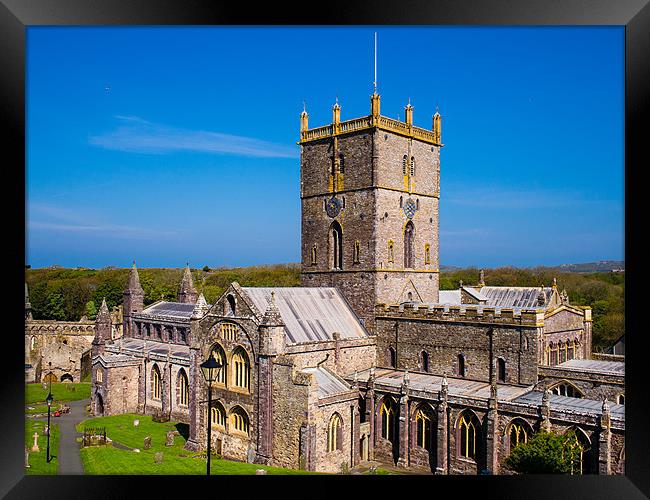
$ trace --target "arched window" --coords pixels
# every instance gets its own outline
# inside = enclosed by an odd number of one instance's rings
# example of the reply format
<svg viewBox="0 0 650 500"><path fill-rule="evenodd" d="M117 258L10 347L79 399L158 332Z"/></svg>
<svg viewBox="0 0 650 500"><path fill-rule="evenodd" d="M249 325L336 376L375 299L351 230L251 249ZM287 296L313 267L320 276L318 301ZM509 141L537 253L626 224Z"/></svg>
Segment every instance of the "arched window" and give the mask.
<svg viewBox="0 0 650 500"><path fill-rule="evenodd" d="M390 365L392 368L396 368L396 351L392 346L388 348L389 361Z"/></svg>
<svg viewBox="0 0 650 500"><path fill-rule="evenodd" d="M527 443L529 436L529 427L519 419L515 419L510 425L508 431L508 437L509 449L510 453L516 446L523 443Z"/></svg>
<svg viewBox="0 0 650 500"><path fill-rule="evenodd" d="M342 420L340 416L335 412L330 419L328 427L328 435L327 448L328 452L342 449Z"/></svg>
<svg viewBox="0 0 650 500"><path fill-rule="evenodd" d="M187 376L184 369L179 370L178 379L179 394L178 403L181 406L189 406L189 384Z"/></svg>
<svg viewBox="0 0 650 500"><path fill-rule="evenodd" d="M66 373L62 375L60 381L63 382L70 381L68 382L73 382L73 376L68 373Z"/></svg>
<svg viewBox="0 0 650 500"><path fill-rule="evenodd" d="M240 407L235 407L231 412L230 418L230 422L233 430L244 434L249 435L249 419L245 411Z"/></svg>
<svg viewBox="0 0 650 500"><path fill-rule="evenodd" d="M429 407L423 404L416 413L416 441L418 446L430 451L432 450L432 422L433 413Z"/></svg>
<svg viewBox="0 0 650 500"><path fill-rule="evenodd" d="M330 231L330 250L332 258L331 261L331 265L333 269L343 269L343 246L342 229L340 225L337 221L334 221L331 226Z"/></svg>
<svg viewBox="0 0 650 500"><path fill-rule="evenodd" d="M574 386L566 382L564 382L557 385L551 389L551 393L558 395L577 398L582 398L583 394Z"/></svg>
<svg viewBox="0 0 650 500"><path fill-rule="evenodd" d="M410 160L410 176L414 176L415 174L415 160L413 156L412 156Z"/></svg>
<svg viewBox="0 0 650 500"><path fill-rule="evenodd" d="M406 225L404 233L404 268L413 268L414 266L413 244L414 238L414 226L411 220Z"/></svg>
<svg viewBox="0 0 650 500"><path fill-rule="evenodd" d="M624 394L619 394L617 397L617 404L625 405L625 398Z"/></svg>
<svg viewBox="0 0 650 500"><path fill-rule="evenodd" d="M394 242L391 240L389 240L388 243L388 262L390 263L394 262Z"/></svg>
<svg viewBox="0 0 650 500"><path fill-rule="evenodd" d="M354 247L353 258L353 262L355 263L359 263L360 261L360 242L359 240L355 240Z"/></svg>
<svg viewBox="0 0 650 500"><path fill-rule="evenodd" d="M559 342L559 363L564 363L567 359L567 343L565 342Z"/></svg>
<svg viewBox="0 0 650 500"><path fill-rule="evenodd" d="M424 261L425 265L429 265L431 263L430 258L430 245L431 244L427 243L425 245L425 257Z"/></svg>
<svg viewBox="0 0 650 500"><path fill-rule="evenodd" d="M236 314L236 302L235 298L232 294L228 294L230 295L227 295L227 303L226 316L235 316Z"/></svg>
<svg viewBox="0 0 650 500"><path fill-rule="evenodd" d="M403 175L406 176L407 174L407 164L408 158L406 154L405 156L404 154L402 163L403 169Z"/></svg>
<svg viewBox="0 0 650 500"><path fill-rule="evenodd" d="M249 380L250 372L250 365L248 356L244 350L238 347L235 351L232 357L233 374L234 386L246 389L250 388Z"/></svg>
<svg viewBox="0 0 650 500"><path fill-rule="evenodd" d="M186 343L186 332L185 328L180 328L177 330L179 341L182 343Z"/></svg>
<svg viewBox="0 0 650 500"><path fill-rule="evenodd" d="M386 398L382 405L380 410L381 424L381 437L393 442L395 434L395 421L396 423L395 414L396 413L395 404L392 399Z"/></svg>
<svg viewBox="0 0 650 500"><path fill-rule="evenodd" d="M422 350L421 355L421 366L423 371L425 372L429 372L429 356L428 352Z"/></svg>
<svg viewBox="0 0 650 500"><path fill-rule="evenodd" d="M156 336L158 339L158 340L162 341L162 329L160 325L155 325L154 329L155 327Z"/></svg>
<svg viewBox="0 0 650 500"><path fill-rule="evenodd" d="M501 382L505 382L506 380L506 363L504 359L502 358L498 358L497 361L497 369L498 381Z"/></svg>
<svg viewBox="0 0 650 500"><path fill-rule="evenodd" d="M235 341L238 328L236 324L232 323L224 322L226 323L222 323L220 327L222 338L229 341Z"/></svg>
<svg viewBox="0 0 650 500"><path fill-rule="evenodd" d="M317 248L315 244L314 244L311 250L311 263L312 265L316 265L317 263Z"/></svg>
<svg viewBox="0 0 650 500"><path fill-rule="evenodd" d="M567 342L567 360L571 360L575 358L575 341L573 340Z"/></svg>
<svg viewBox="0 0 650 500"><path fill-rule="evenodd" d="M457 374L462 377L465 377L466 375L465 357L464 354L459 354L457 359L458 363L458 367Z"/></svg>
<svg viewBox="0 0 650 500"><path fill-rule="evenodd" d="M475 415L466 411L460 418L458 422L457 434L458 452L460 457L476 460L476 449L477 435L480 425Z"/></svg>
<svg viewBox="0 0 650 500"><path fill-rule="evenodd" d="M214 357L222 366L222 368L218 370L217 377L215 381L217 383L225 385L226 383L226 375L227 371L226 366L226 359L225 352L219 344L215 344L212 349L212 353Z"/></svg>
<svg viewBox="0 0 650 500"><path fill-rule="evenodd" d="M213 402L213 405L210 410L210 420L211 426L225 428L226 414L224 409L222 405L218 402Z"/></svg>
<svg viewBox="0 0 650 500"><path fill-rule="evenodd" d="M161 397L161 375L158 366L154 364L152 371L152 399L160 401Z"/></svg>
<svg viewBox="0 0 650 500"><path fill-rule="evenodd" d="M576 450L576 456L574 462L572 463L571 474L577 475L593 473L593 460L591 452L591 442L588 436L579 428L572 428L569 430L574 432L574 437L571 442L571 446Z"/></svg>
<svg viewBox="0 0 650 500"><path fill-rule="evenodd" d="M553 343L551 343L549 347L550 359L549 366L554 366L558 364L557 359L558 361L558 350L557 346Z"/></svg>
<svg viewBox="0 0 650 500"><path fill-rule="evenodd" d="M403 198L404 197L400 196L400 201L399 205L401 209L403 206Z"/></svg>
<svg viewBox="0 0 650 500"><path fill-rule="evenodd" d="M100 382L99 383L103 382L103 372L101 368L98 368L96 371L96 382Z"/></svg>
<svg viewBox="0 0 650 500"><path fill-rule="evenodd" d="M413 300L413 296L412 292L408 292L407 297L407 299L409 302Z"/></svg>

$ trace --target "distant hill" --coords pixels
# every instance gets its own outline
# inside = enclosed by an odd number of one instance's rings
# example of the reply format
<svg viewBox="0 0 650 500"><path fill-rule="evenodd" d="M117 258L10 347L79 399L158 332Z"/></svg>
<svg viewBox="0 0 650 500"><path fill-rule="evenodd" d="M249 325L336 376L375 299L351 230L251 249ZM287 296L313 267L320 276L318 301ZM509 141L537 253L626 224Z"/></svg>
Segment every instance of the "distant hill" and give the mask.
<svg viewBox="0 0 650 500"><path fill-rule="evenodd" d="M605 272L625 272L625 266L624 261L605 260L596 262L573 264L562 264L554 266L531 266L524 269L539 270L543 270L565 272L578 272L582 273ZM453 266L441 265L439 269L443 272L450 272L465 269L457 266ZM514 268L514 266L502 266L505 267L510 267ZM485 267L486 270L491 268Z"/></svg>

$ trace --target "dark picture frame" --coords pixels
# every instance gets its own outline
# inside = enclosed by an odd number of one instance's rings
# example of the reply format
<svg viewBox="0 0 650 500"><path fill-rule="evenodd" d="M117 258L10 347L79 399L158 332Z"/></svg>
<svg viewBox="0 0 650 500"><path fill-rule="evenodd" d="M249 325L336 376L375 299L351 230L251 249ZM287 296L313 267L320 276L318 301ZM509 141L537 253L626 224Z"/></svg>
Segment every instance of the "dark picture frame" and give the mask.
<svg viewBox="0 0 650 500"><path fill-rule="evenodd" d="M325 2L292 9L288 4L268 3L257 6L208 1L120 0L0 0L0 107L5 125L4 171L4 222L16 224L5 238L11 258L6 265L15 272L5 286L9 290L5 316L12 318L4 336L4 366L0 420L4 444L0 459L0 494L12 498L69 498L88 495L95 498L134 497L134 485L142 483L150 496L196 495L198 485L221 497L237 491L242 495L268 494L272 488L280 495L310 495L325 490L329 497L356 495L374 495L393 485L395 496L440 495L466 498L493 493L506 498L543 498L600 499L643 498L650 493L650 442L648 430L647 395L644 350L644 292L640 284L644 256L640 228L645 228L647 207L641 204L644 188L640 178L647 162L650 125L648 118L650 79L650 7L647 0L517 0L455 0L423 2L405 1ZM25 254L25 83L26 27L48 25L124 25L407 25L625 25L625 209L626 216L625 253L628 293L626 299L626 330L630 330L626 360L626 476L491 476L419 476L363 477L359 476L297 477L272 477L124 476L24 476L24 461L24 378L20 365L25 345L21 336L23 317L22 295L24 275L20 276ZM603 116L603 140L606 140L607 116ZM274 481L272 487L263 481Z"/></svg>

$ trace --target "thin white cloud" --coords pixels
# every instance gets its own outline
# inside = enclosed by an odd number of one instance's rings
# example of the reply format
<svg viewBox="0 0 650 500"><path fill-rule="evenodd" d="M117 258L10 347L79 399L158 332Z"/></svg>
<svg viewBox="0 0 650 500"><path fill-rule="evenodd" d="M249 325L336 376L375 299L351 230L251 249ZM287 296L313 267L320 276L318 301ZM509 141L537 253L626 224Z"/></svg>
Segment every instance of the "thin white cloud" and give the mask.
<svg viewBox="0 0 650 500"><path fill-rule="evenodd" d="M152 123L135 116L127 116L119 115L115 117L123 123L113 131L98 135L89 137L90 144L112 150L150 154L162 154L183 151L200 152L214 154L229 154L242 156L276 158L298 158L298 151L292 146L269 142L247 137L208 131L183 129Z"/></svg>

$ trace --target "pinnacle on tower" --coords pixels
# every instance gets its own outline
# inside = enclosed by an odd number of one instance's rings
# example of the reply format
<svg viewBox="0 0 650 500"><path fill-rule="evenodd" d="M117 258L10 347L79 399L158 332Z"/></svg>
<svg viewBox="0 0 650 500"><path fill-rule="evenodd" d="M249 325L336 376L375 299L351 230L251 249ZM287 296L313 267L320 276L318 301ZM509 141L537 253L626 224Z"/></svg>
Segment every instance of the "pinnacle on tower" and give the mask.
<svg viewBox="0 0 650 500"><path fill-rule="evenodd" d="M275 299L275 293L273 290L271 293L271 297L266 310L263 316L261 324L265 326L285 326L283 321L279 310L277 307Z"/></svg>
<svg viewBox="0 0 650 500"><path fill-rule="evenodd" d="M200 293L192 313L192 319L199 319L203 317L207 312L209 310L209 306L206 301L203 293Z"/></svg>
<svg viewBox="0 0 650 500"><path fill-rule="evenodd" d="M127 290L129 290L132 292L136 292L143 293L143 290L139 280L139 276L135 261L134 259L133 265L129 274L128 282L127 286Z"/></svg>
<svg viewBox="0 0 650 500"><path fill-rule="evenodd" d="M101 304L99 311L96 317L96 322L98 323L102 322L100 323L110 322L111 318L110 313L108 309L105 297L104 297Z"/></svg>
<svg viewBox="0 0 650 500"><path fill-rule="evenodd" d="M196 289L194 285L190 269L188 263L184 270L183 276L181 282L180 288L178 294L178 302L185 303L195 303L198 298L198 294Z"/></svg>

